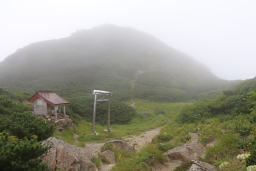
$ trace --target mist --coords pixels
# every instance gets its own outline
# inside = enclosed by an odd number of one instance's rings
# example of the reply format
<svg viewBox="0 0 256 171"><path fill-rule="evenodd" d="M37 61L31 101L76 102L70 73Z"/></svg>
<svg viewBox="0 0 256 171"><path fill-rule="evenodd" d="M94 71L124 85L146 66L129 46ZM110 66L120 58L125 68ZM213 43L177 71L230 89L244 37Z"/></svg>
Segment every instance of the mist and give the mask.
<svg viewBox="0 0 256 171"><path fill-rule="evenodd" d="M88 29L103 24L113 24L137 29L153 35L166 43L170 46L194 58L209 67L212 72L221 78L230 80L251 78L255 76L256 70L255 64L256 60L255 56L256 54L255 44L256 34L256 25L254 21L256 17L255 7L256 2L252 0L227 0L223 1L219 0L212 1L208 0L196 0L192 1L186 0L158 1L148 0L134 1L136 0L125 1L111 0L107 1L99 0L54 0L40 0L36 1L30 0L12 0L0 2L0 19L1 23L0 42L1 47L0 52L0 61L13 53L18 49L37 41L56 39L66 37L78 30Z"/></svg>

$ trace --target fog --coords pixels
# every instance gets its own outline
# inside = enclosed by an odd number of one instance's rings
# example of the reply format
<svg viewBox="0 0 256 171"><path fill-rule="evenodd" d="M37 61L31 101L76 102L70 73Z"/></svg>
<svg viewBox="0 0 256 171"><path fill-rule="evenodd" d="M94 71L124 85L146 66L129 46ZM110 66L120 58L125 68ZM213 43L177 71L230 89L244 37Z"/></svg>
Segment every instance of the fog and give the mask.
<svg viewBox="0 0 256 171"><path fill-rule="evenodd" d="M213 73L222 78L231 80L253 78L256 74L256 50L255 46L256 34L256 24L255 20L256 16L256 1L252 0L191 0L122 0L27 0L9 0L0 2L0 19L1 23L0 32L0 61L17 50L33 42L64 37L65 37L78 30L91 28L103 24L113 24L130 27L150 33L165 42L170 46L175 48L193 57L210 68Z"/></svg>

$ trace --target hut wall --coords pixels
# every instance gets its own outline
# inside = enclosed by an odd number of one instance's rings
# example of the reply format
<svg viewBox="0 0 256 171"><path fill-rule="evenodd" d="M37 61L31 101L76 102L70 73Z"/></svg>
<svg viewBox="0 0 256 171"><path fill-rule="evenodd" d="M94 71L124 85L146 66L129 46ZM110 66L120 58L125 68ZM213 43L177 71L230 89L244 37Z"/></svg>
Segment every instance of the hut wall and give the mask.
<svg viewBox="0 0 256 171"><path fill-rule="evenodd" d="M47 114L47 103L40 99L38 99L34 101L34 113L38 115Z"/></svg>

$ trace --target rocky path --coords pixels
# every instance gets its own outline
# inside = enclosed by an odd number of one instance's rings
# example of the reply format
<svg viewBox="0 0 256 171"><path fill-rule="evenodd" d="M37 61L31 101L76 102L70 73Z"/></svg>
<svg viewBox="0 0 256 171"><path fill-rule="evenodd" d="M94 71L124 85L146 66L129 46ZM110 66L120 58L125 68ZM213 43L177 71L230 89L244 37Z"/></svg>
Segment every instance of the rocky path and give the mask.
<svg viewBox="0 0 256 171"><path fill-rule="evenodd" d="M43 145L48 146L49 148L48 152L42 156L43 161L47 163L49 167L53 170L59 169L60 170L91 170L108 171L115 166L115 159L114 152L110 150L101 151L102 147L105 143L88 143L83 147L78 147L71 145L53 137L51 137L43 142ZM160 164L151 169L158 171L172 171L183 163L189 162L193 162L192 168L197 168L199 167L209 171L216 171L215 167L209 164L204 162L200 162L199 160L205 152L205 148L200 144L198 134L190 133L191 141L181 146L176 147L167 151L165 154L168 160L164 165ZM154 137L160 133L161 127L159 127L142 133L138 135L123 138L126 141L120 140L114 140L106 142L107 144L111 144L115 148L125 152L137 151L141 149L145 145L150 143ZM91 159L94 157L98 157L98 155L103 156L110 164L105 164L99 169L92 163Z"/></svg>
<svg viewBox="0 0 256 171"><path fill-rule="evenodd" d="M154 168L152 168L156 171L171 171L178 167L179 166L185 161L183 160L195 160L199 159L199 157L203 155L204 151L204 147L199 143L199 138L198 134L194 133L190 133L191 138L190 142L183 145L170 150L165 154L169 160L168 161L168 162L163 165L159 165ZM151 143L152 139L157 135L160 133L161 127L159 127L148 131L146 131L138 135L137 135L126 137L124 139L129 145L134 146L135 150L138 151L147 144ZM94 156L98 154L99 153L101 148L104 144L105 143L90 143L86 145L85 149L86 148L90 154ZM98 170L101 171L108 171L116 165L112 164L105 164ZM182 155L190 157L188 159L184 159Z"/></svg>
<svg viewBox="0 0 256 171"><path fill-rule="evenodd" d="M142 133L139 135L132 136L124 138L125 141L130 145L134 147L136 151L140 150L141 148L147 144L151 143L152 139L157 135L159 134L161 129L162 129L162 127L158 127L158 128L153 129Z"/></svg>
<svg viewBox="0 0 256 171"><path fill-rule="evenodd" d="M140 150L141 148L147 144L151 143L152 140L155 136L159 134L162 127L159 127L148 131L146 131L138 135L135 135L123 138L123 140L127 142L129 145L134 147L136 151ZM84 148L88 153L91 156L95 156L100 152L101 148L104 144L105 143L87 143Z"/></svg>
<svg viewBox="0 0 256 171"><path fill-rule="evenodd" d="M98 152L99 154L101 150L101 147L105 144L103 143L87 143L84 148L87 153L88 155L89 153L89 157L92 158L94 156L98 156Z"/></svg>
<svg viewBox="0 0 256 171"><path fill-rule="evenodd" d="M129 145L134 147L136 151L140 150L141 148L147 144L151 143L152 139L157 135L159 134L162 127L159 127L148 131L146 131L138 135L137 135L126 137L124 139L128 144ZM97 143L93 143L91 144L87 144L88 148L89 148L93 147L94 151L95 155L97 151L100 152L100 148L105 144L98 144L97 146ZM115 165L113 164L105 164L98 170L103 171L108 171L112 169Z"/></svg>

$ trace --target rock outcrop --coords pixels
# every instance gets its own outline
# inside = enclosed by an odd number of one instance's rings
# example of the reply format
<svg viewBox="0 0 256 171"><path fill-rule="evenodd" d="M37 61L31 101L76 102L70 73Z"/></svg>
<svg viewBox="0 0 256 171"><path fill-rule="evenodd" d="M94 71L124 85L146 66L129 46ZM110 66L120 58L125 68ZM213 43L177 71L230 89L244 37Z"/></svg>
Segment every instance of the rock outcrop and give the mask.
<svg viewBox="0 0 256 171"><path fill-rule="evenodd" d="M207 163L199 161L199 160L204 154L205 149L203 145L199 142L199 138L198 134L194 133L190 133L191 138L191 142L187 143L182 146L181 146L168 150L165 154L169 162L177 160L182 162L183 163L191 163L192 161L192 166L190 167L188 171L216 171L217 169L216 167Z"/></svg>
<svg viewBox="0 0 256 171"><path fill-rule="evenodd" d="M189 162L193 160L199 160L199 159L204 153L204 149L203 145L202 145L198 142L198 138L197 134L195 134L191 133L191 142L189 143L187 143L182 146L181 146L168 150L165 154L169 160L180 160L184 162Z"/></svg>
<svg viewBox="0 0 256 171"><path fill-rule="evenodd" d="M126 142L122 140L111 140L113 141L109 141L105 144L107 145L111 145L113 148L123 152L134 152L136 151L134 147L131 146Z"/></svg>
<svg viewBox="0 0 256 171"><path fill-rule="evenodd" d="M67 117L66 117L62 119L59 119L54 122L58 129L61 131L67 127L72 126L72 124L73 124L71 119Z"/></svg>
<svg viewBox="0 0 256 171"><path fill-rule="evenodd" d="M116 162L115 157L115 156L114 152L110 150L105 150L107 151L103 151L103 152L99 154L100 157L104 159L104 161L110 164L114 164Z"/></svg>
<svg viewBox="0 0 256 171"><path fill-rule="evenodd" d="M67 127L72 126L73 124L72 120L70 119L68 115L60 114L58 114L57 117L54 115L39 115L37 116L51 123L56 124L54 125L58 128L57 129L61 131Z"/></svg>
<svg viewBox="0 0 256 171"><path fill-rule="evenodd" d="M216 167L207 163L199 161L192 161L193 163L189 170L187 171L216 171L217 169Z"/></svg>
<svg viewBox="0 0 256 171"><path fill-rule="evenodd" d="M59 170L68 171L97 171L98 169L88 156L87 151L82 148L76 147L68 144L62 141L52 137L49 138L43 142L43 145L47 146L49 148L47 153L42 156L42 160L48 164L49 168L53 171L57 169Z"/></svg>

